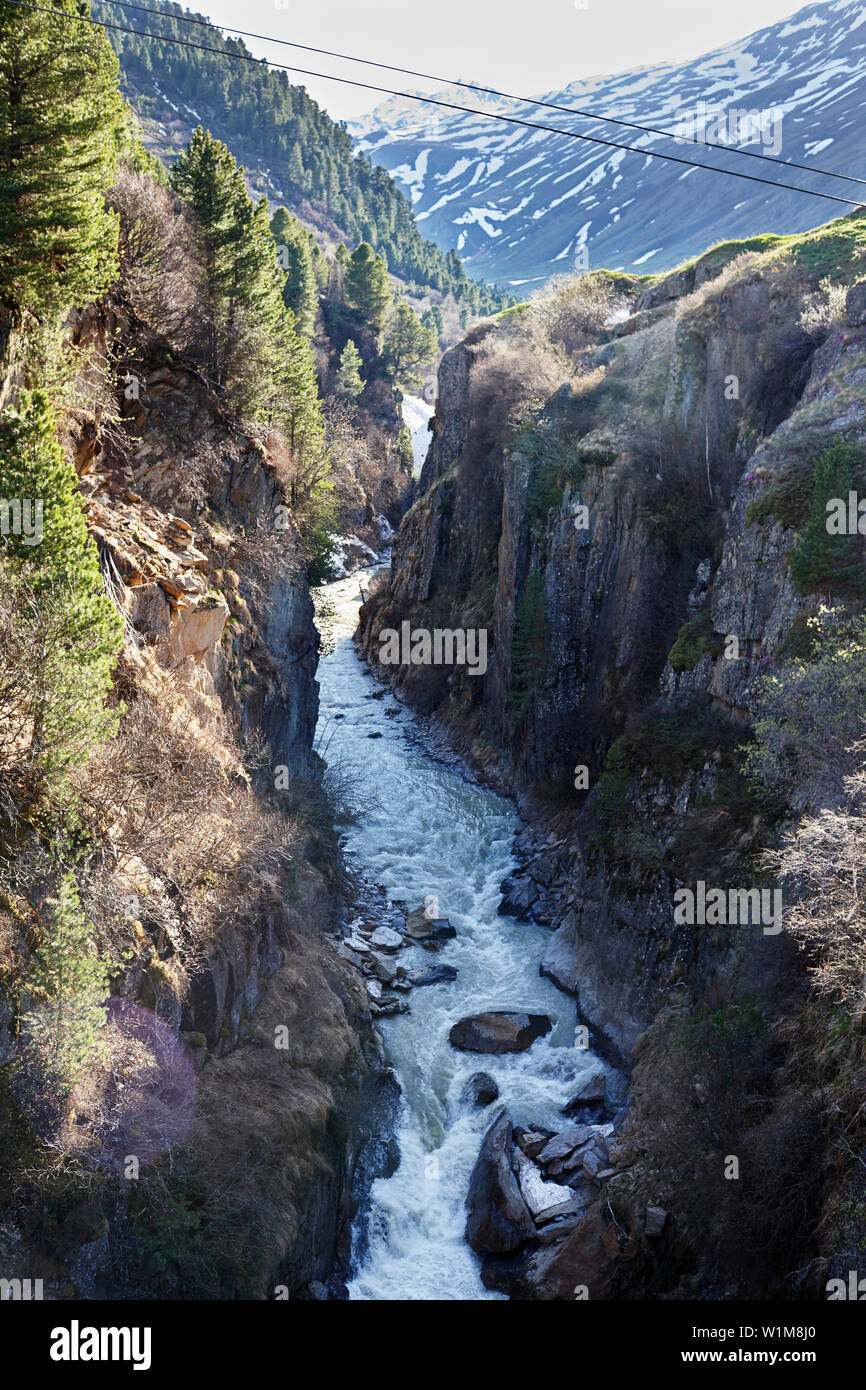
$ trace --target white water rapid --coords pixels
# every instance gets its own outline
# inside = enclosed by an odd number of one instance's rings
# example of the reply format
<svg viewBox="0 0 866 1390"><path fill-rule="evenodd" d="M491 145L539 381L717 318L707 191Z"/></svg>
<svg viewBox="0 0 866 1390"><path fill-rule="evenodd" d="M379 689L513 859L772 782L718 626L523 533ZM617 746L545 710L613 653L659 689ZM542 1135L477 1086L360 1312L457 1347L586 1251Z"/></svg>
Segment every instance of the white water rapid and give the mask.
<svg viewBox="0 0 866 1390"><path fill-rule="evenodd" d="M351 775L347 800L360 811L356 822L345 827L344 850L351 868L413 910L432 894L458 934L434 956L417 945L399 955L408 968L448 963L458 970L456 981L415 989L407 996L411 1012L380 1021L386 1049L403 1093L397 1133L401 1159L394 1176L374 1182L363 1258L353 1270L349 1298L360 1300L475 1300L501 1297L484 1289L479 1274L480 1261L464 1242L465 1196L483 1134L501 1104L506 1104L515 1122L564 1127L560 1109L601 1065L597 1057L574 1047L575 1004L537 972L549 935L546 929L497 915L500 882L512 868L511 840L519 822L511 803L472 783L454 766L433 759L418 743L416 719L366 672L351 643L360 601L359 582L369 582L369 570L317 590L318 623L323 635L319 748ZM448 1041L450 1027L463 1016L490 1009L517 1009L550 1015L554 1030L522 1054L487 1056L456 1051ZM501 1100L478 1110L460 1098L469 1076L482 1070L495 1077Z"/></svg>

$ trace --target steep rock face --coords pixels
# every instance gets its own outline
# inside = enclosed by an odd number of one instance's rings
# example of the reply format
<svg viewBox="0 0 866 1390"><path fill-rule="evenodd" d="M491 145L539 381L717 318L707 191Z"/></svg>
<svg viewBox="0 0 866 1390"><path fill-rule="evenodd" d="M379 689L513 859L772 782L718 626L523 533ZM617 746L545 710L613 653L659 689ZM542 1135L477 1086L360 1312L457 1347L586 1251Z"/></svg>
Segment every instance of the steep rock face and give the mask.
<svg viewBox="0 0 866 1390"><path fill-rule="evenodd" d="M390 581L362 609L359 643L375 666L382 627L478 625L489 629L489 668L482 678L454 668L438 679L409 667L379 667L381 676L448 725L452 737L496 784L515 793L532 826L517 838L522 868L504 886L507 902L553 928L542 971L574 996L599 1045L634 1068L634 1103L615 1165L657 1172L660 1125L650 1081L672 1039L682 1038L690 1020L750 998L776 1018L804 988L803 966L791 940L758 922L737 928L675 922L673 892L685 883L752 884L761 840L759 818L733 782L737 753L755 709L755 680L784 655L799 625L821 598L797 591L786 563L798 531L775 514L772 499L796 486L809 504L813 460L838 436L856 445L866 439L866 354L860 284L849 290L847 309L816 334L801 326L803 304L828 266L817 240L759 257L708 254L708 264L666 277L637 298L630 319L610 327L583 360L583 373L603 371L602 391L569 381L545 405L558 451L546 475L537 437L511 416L480 462L472 410L476 349L471 340L446 357L424 491L407 517L396 544ZM565 1297L587 1261L602 1292L677 1288L685 1248L672 1238L667 1274L642 1244L641 1219L612 1185L616 1230L582 1217L569 1241L489 1274L495 1286L520 1297ZM516 674L538 634L533 684L521 689ZM833 272L849 282L864 272L859 250ZM635 1238L643 1252L630 1271L611 1272Z"/></svg>
<svg viewBox="0 0 866 1390"><path fill-rule="evenodd" d="M609 339L588 356L587 369L604 373L607 396L589 413L580 395L566 383L545 407L556 428L576 445L580 467L574 482L564 477L555 506L537 486L538 467L505 417L493 438L473 384L474 363L495 328L482 328L443 358L433 441L420 479L420 497L406 516L394 547L390 585L362 614L361 641L375 660L378 632L407 618L420 624L488 628L488 672L482 680L457 669L433 684L430 704L473 716L472 731L508 763L509 783L520 788L565 782L574 763L593 765L633 712L655 697L667 654L688 609L687 599L720 524L730 527L729 500L755 440L780 423L805 384L801 363L809 342L796 327L804 283L793 273L766 284L754 269L712 291L725 263L710 252L679 286L671 275L655 289L664 306L642 327L642 304L654 291L637 299L637 329L629 321L604 335ZM540 576L545 637L544 678L535 694L531 731L514 719L511 645L529 575ZM416 672L388 672L410 697ZM675 293L690 295L706 285L711 292L693 306ZM588 511L586 527L578 525L580 507Z"/></svg>
<svg viewBox="0 0 866 1390"><path fill-rule="evenodd" d="M306 577L296 554L290 521L279 511L283 499L274 464L259 442L236 425L193 366L176 361L165 343L118 307L83 313L74 325L74 341L105 358L107 342L120 334L118 373L132 393L119 402L134 444L127 459L100 452L84 466L82 483L92 528L123 586L120 595L134 629L168 666L181 667L192 661L211 677L213 692L238 719L245 734L263 737L273 761L300 773L309 772L318 704L315 676L318 642ZM240 592L229 564L229 547L216 519L221 515L263 547L263 555ZM227 593L213 590L228 580Z"/></svg>

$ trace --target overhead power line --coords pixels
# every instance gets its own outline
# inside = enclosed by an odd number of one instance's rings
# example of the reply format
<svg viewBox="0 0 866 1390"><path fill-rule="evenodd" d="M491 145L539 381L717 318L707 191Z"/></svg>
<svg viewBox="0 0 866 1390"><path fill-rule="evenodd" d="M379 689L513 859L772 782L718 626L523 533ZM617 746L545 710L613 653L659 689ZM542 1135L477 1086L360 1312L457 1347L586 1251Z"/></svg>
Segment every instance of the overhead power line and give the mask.
<svg viewBox="0 0 866 1390"><path fill-rule="evenodd" d="M219 57L260 64L265 61L271 68L372 91L436 107L455 111L584 142L637 153L645 158L661 160L704 170L726 176L841 204L854 208L862 205L857 201L832 194L805 188L751 174L746 174L674 155L655 152L597 136L585 135L517 117L459 105L442 99L388 88L351 78L347 78L256 58L253 54L234 52L154 33L32 4L25 0L1 0L14 7L50 15L69 22L82 23L189 49L207 52Z"/></svg>
<svg viewBox="0 0 866 1390"><path fill-rule="evenodd" d="M214 25L209 20L193 15L180 15L135 3L130 0L110 0L111 4L121 8L209 28L217 27L223 32L291 48L450 86L495 96L517 103L558 111L702 146L707 143L697 138L664 129L550 101L507 93L494 88L459 80L445 78L381 62L250 31L246 31L223 24ZM820 167L777 158L761 152L714 143L711 147L735 155L760 160L779 168L795 169L866 185L866 179Z"/></svg>

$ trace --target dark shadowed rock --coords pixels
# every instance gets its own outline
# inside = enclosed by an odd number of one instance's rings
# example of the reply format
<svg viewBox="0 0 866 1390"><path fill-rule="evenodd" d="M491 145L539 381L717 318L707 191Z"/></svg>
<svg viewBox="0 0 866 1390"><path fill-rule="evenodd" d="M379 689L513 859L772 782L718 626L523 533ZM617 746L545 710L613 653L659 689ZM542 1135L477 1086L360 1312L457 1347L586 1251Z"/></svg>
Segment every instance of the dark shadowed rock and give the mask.
<svg viewBox="0 0 866 1390"><path fill-rule="evenodd" d="M451 982L457 978L457 968L444 964L440 964L427 969L414 972L410 975L411 983L416 987Z"/></svg>
<svg viewBox="0 0 866 1390"><path fill-rule="evenodd" d="M562 1160L572 1153L575 1149L591 1140L593 1133L593 1128L588 1125L572 1125L555 1135L538 1153L539 1162L543 1165L547 1165L555 1161Z"/></svg>
<svg viewBox="0 0 866 1390"><path fill-rule="evenodd" d="M467 1212L466 1239L472 1249L480 1253L513 1251L535 1234L535 1225L522 1195L511 1165L512 1143L512 1123L507 1111L503 1110L494 1120L483 1138L479 1155L471 1176L466 1203Z"/></svg>
<svg viewBox="0 0 866 1390"><path fill-rule="evenodd" d="M615 1297L616 1281L622 1264L617 1245L615 1228L607 1220L601 1203L595 1202L585 1212L563 1215L561 1228L555 1220L539 1232L538 1247L528 1246L512 1254L486 1255L482 1266L482 1280L485 1287L505 1293L513 1299L536 1301L572 1301L584 1296L591 1302Z"/></svg>
<svg viewBox="0 0 866 1390"><path fill-rule="evenodd" d="M549 1016L505 1011L497 1011L464 1018L452 1027L449 1038L452 1045L461 1050L492 1054L523 1051L529 1048L534 1041L550 1032L553 1026Z"/></svg>
<svg viewBox="0 0 866 1390"><path fill-rule="evenodd" d="M610 1296L619 1258L615 1230L605 1219L602 1203L598 1202L588 1209L562 1244L539 1252L531 1267L532 1297L547 1301L574 1300L576 1288L585 1287L589 1301L602 1300Z"/></svg>
<svg viewBox="0 0 866 1390"><path fill-rule="evenodd" d="M498 908L499 914L514 917L521 921L527 921L531 919L530 909L539 896L538 888L530 878L520 878L509 874L499 886L503 896Z"/></svg>
<svg viewBox="0 0 866 1390"><path fill-rule="evenodd" d="M455 929L447 919L432 919L431 924L431 937L434 941L438 941L455 938L457 934Z"/></svg>
<svg viewBox="0 0 866 1390"><path fill-rule="evenodd" d="M596 1117L604 1108L606 1096L606 1076L603 1072L599 1072L589 1079L576 1095L564 1106L561 1113L579 1120L585 1121Z"/></svg>
<svg viewBox="0 0 866 1390"><path fill-rule="evenodd" d="M499 1096L499 1090L496 1082L489 1074L482 1072L477 1072L470 1077L463 1090L462 1097L464 1101L481 1108L493 1103Z"/></svg>

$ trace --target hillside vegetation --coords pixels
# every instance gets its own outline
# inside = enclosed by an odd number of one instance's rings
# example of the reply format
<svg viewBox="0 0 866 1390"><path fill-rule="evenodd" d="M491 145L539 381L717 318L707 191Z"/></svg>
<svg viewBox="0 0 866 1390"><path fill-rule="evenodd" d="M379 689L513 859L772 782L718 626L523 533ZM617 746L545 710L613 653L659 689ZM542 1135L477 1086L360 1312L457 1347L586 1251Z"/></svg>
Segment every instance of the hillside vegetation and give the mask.
<svg viewBox="0 0 866 1390"><path fill-rule="evenodd" d="M210 53L110 29L106 31L120 58L123 91L144 123L148 146L170 161L201 119L247 168L249 178L294 212L303 211L314 225L318 219L324 232L372 245L394 274L411 283L453 296L472 312L481 314L502 306L503 296L481 282L470 282L456 253L445 253L421 236L407 199L385 170L354 154L351 137L314 102L303 87L292 84L287 73L267 68L266 63L222 58L221 54L249 54L242 40L224 36L201 15L202 25L180 22L181 6L156 0L147 7L161 13L144 14L114 6L107 0L94 0L93 16L125 28L200 44L218 51Z"/></svg>
<svg viewBox="0 0 866 1390"><path fill-rule="evenodd" d="M353 506L368 511L400 428L373 429L355 401L327 397L328 343L313 347L316 322L295 310L265 201L252 201L237 162L223 143L199 126L167 175L142 146L135 119L119 92L117 59L100 28L70 29L61 18L5 6L0 11L0 1067L0 1255L4 1277L44 1280L46 1297L273 1297L277 1283L301 1295L311 1280L335 1277L351 1214L357 1154L375 1120L381 1061L362 981L328 939L342 890L326 770L314 751L317 642L307 576L327 563L331 529ZM394 299L389 289L376 326L347 299L344 314L377 362ZM382 367L378 387L397 409Z"/></svg>

